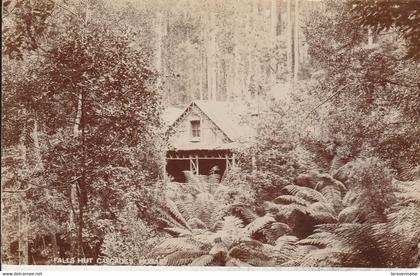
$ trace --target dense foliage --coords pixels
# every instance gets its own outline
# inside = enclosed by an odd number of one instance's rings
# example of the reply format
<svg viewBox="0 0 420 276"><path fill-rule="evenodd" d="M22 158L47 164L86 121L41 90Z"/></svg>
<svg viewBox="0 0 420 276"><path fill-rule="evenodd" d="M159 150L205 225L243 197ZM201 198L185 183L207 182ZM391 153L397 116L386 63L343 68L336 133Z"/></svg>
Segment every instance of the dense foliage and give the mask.
<svg viewBox="0 0 420 276"><path fill-rule="evenodd" d="M144 206L149 205L159 177L162 171L162 157L159 145L160 139L160 96L155 90L155 76L143 61L143 54L131 46L132 38L121 28L108 29L110 22L102 16L113 16L110 9L104 15L104 5L85 6L81 3L72 7L79 12L68 22L62 22L60 18L50 19L59 26L49 28L50 41L42 42L42 51L34 47L24 56L25 47L19 48L23 56L11 56L4 68L3 128L2 157L7 163L2 167L6 173L1 187L6 196L3 200L5 213L15 217L19 227L24 227L26 248L30 246L31 263L42 262L43 258L76 256L95 257L99 255L102 242L107 233L113 232L128 205L135 203L139 212L144 212ZM27 249L23 249L21 229L16 233L13 220L6 220L2 230L7 238L4 249L13 251L5 254L6 258L15 258L11 243L18 242L18 251L28 259ZM40 253L39 240L49 239L50 246L43 245ZM22 262L22 256L18 256L18 262ZM24 212L25 222L21 217Z"/></svg>
<svg viewBox="0 0 420 276"><path fill-rule="evenodd" d="M170 5L171 1L142 1L143 6L122 5L99 0L81 1L3 1L2 176L2 262L13 264L62 264L57 258L83 257L115 260L109 264L220 266L418 267L420 252L420 113L418 50L418 5L413 1L325 1L308 4L301 14L293 13L293 26L280 18L305 1L256 1L245 1L241 8L224 1L179 1L178 5ZM223 175L193 175L186 172L187 183L170 182L164 174L165 135L160 116L163 103L184 104L192 98L231 99L240 97L246 100L250 113L243 118L257 131L253 140L235 151L237 166ZM287 33L293 28L301 32Z"/></svg>

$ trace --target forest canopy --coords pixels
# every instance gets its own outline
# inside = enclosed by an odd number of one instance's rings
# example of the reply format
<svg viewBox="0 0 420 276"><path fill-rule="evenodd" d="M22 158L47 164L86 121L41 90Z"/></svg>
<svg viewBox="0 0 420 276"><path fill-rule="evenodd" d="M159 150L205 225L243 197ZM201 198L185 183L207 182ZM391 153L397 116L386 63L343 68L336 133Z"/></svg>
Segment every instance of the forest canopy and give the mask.
<svg viewBox="0 0 420 276"><path fill-rule="evenodd" d="M420 11L418 1L246 0L235 1L195 0L41 0L37 1L7 0L2 3L2 206L2 264L60 264L57 260L75 257L92 258L94 265L101 258L119 258L135 265L360 267L389 267L410 268L419 266L420 222L420 69L419 65ZM186 183L175 182L167 176L165 158L169 145L162 114L167 107L184 108L194 100L231 102L247 106L242 119L256 132L255 137L234 150L236 165L224 175L199 175L185 172Z"/></svg>

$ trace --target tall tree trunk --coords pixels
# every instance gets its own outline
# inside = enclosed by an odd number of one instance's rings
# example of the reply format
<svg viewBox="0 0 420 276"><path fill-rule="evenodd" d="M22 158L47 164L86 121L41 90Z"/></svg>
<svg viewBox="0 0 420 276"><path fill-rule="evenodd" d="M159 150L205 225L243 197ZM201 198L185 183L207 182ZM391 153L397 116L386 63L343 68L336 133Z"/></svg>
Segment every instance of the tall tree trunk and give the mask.
<svg viewBox="0 0 420 276"><path fill-rule="evenodd" d="M199 83L199 99L202 100L204 99L204 74L205 70L204 65L204 54L203 45L205 40L204 39L204 31L203 26L200 26L200 35L201 39L200 48L200 64Z"/></svg>
<svg viewBox="0 0 420 276"><path fill-rule="evenodd" d="M295 89L298 78L299 62L299 0L295 0L294 11L294 38L293 47L294 45L293 54L294 58L293 59L294 63L293 64L293 89Z"/></svg>
<svg viewBox="0 0 420 276"><path fill-rule="evenodd" d="M292 12L292 0L287 0L287 16L286 37L286 47L287 55L286 53L287 59L287 80L286 84L288 88L289 92L292 88L293 84L293 62L294 64L293 57L294 53L293 52L293 30L294 28Z"/></svg>
<svg viewBox="0 0 420 276"><path fill-rule="evenodd" d="M35 155L36 161L36 170L38 171L42 171L44 168L43 160L42 159L41 148L40 144L39 139L38 122L36 118L34 120L33 126L32 139L33 137Z"/></svg>
<svg viewBox="0 0 420 276"><path fill-rule="evenodd" d="M275 44L277 40L277 31L278 19L277 4L277 0L271 0L270 13L271 28L270 26L271 37L272 43Z"/></svg>
<svg viewBox="0 0 420 276"><path fill-rule="evenodd" d="M210 18L209 23L209 27L208 31L209 35L207 49L207 60L208 66L207 70L208 78L208 96L210 100L216 100L216 91L217 87L216 72L217 68L216 51L216 37L215 18L214 12L211 11L209 15Z"/></svg>
<svg viewBox="0 0 420 276"><path fill-rule="evenodd" d="M162 13L158 11L156 14L155 31L156 36L155 43L156 52L155 55L155 68L159 75L162 76L162 51L163 31L163 26L164 22L163 21L163 17ZM158 87L160 87L161 83L161 77L160 77L158 79Z"/></svg>
<svg viewBox="0 0 420 276"><path fill-rule="evenodd" d="M81 108L80 127L80 136L79 141L80 139L81 155L81 167L80 165L81 175L80 180L77 182L78 186L77 185L78 197L78 207L79 211L78 222L78 253L79 257L84 257L83 240L84 216L84 209L87 203L86 175L86 162L85 139L85 95L82 94Z"/></svg>
<svg viewBox="0 0 420 276"><path fill-rule="evenodd" d="M69 211L69 215L70 225L75 225L77 230L77 239L73 242L72 246L72 250L76 250L75 254L79 254L80 242L81 238L78 233L82 231L82 227L79 218L76 213L80 212L79 199L80 199L78 190L78 183L72 181L70 191L70 202L71 207ZM82 113L82 109L83 95L81 91L78 96L77 102L76 113L75 121L73 129L73 137L77 142L80 138L81 121Z"/></svg>
<svg viewBox="0 0 420 276"><path fill-rule="evenodd" d="M370 47L373 45L373 39L372 30L369 26L368 31L368 35L367 33L368 39L367 45Z"/></svg>
<svg viewBox="0 0 420 276"><path fill-rule="evenodd" d="M239 22L235 18L234 31L233 29L234 35L234 50L233 48L234 54L233 52L234 57L234 61L233 76L232 75L233 81L233 91L232 91L235 98L240 96L242 94L241 90L240 75L240 67L241 59L240 61L239 40L239 35L238 31L239 27Z"/></svg>
<svg viewBox="0 0 420 276"><path fill-rule="evenodd" d="M52 232L51 231L50 235L52 246L53 255L52 257L54 258L59 257L59 250L57 240L56 233Z"/></svg>
<svg viewBox="0 0 420 276"><path fill-rule="evenodd" d="M26 192L18 194L19 202L17 202L18 208L18 264L28 264L28 229L26 221L26 216L27 208L25 208L26 196ZM22 132L19 145L19 148L21 155L22 164L21 169L25 174L29 174L28 158L26 142L27 132L27 126L25 125Z"/></svg>

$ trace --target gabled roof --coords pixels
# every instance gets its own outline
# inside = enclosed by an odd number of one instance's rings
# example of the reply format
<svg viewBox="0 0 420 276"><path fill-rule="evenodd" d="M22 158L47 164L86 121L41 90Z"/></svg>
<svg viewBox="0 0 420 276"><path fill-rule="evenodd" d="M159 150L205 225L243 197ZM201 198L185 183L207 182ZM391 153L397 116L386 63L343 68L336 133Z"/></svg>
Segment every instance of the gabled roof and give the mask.
<svg viewBox="0 0 420 276"><path fill-rule="evenodd" d="M163 123L167 126L171 126L176 120L182 114L184 110L179 108L173 107L168 107L164 109L161 116Z"/></svg>
<svg viewBox="0 0 420 276"><path fill-rule="evenodd" d="M247 107L243 104L236 102L208 101L193 101L215 124L233 141L238 141L242 137L247 137L252 136L252 128L244 122L243 118L247 112Z"/></svg>
<svg viewBox="0 0 420 276"><path fill-rule="evenodd" d="M170 123L170 127L174 127L182 116L191 109L191 107L195 106L203 112L231 141L238 141L244 138L248 138L254 136L254 130L248 125L244 121L242 117L247 114L247 107L243 104L236 102L210 101L205 101L197 100L191 102L182 112L178 113L178 117ZM176 110L168 110L166 117L172 116L176 114Z"/></svg>

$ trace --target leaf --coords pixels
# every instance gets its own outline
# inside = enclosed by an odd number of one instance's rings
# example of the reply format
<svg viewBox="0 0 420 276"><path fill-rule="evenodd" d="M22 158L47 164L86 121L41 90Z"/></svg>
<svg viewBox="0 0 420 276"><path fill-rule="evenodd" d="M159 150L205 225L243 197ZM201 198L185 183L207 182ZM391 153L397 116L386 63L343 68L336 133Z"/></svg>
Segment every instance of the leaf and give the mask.
<svg viewBox="0 0 420 276"><path fill-rule="evenodd" d="M214 257L213 255L210 255L206 254L208 255L203 255L193 260L189 265L192 266L207 266L213 261Z"/></svg>
<svg viewBox="0 0 420 276"><path fill-rule="evenodd" d="M164 229L170 233L175 234L177 236L184 236L191 235L192 233L192 232L186 229L174 227L169 227L171 228L166 228Z"/></svg>
<svg viewBox="0 0 420 276"><path fill-rule="evenodd" d="M247 236L250 237L255 233L264 228L268 225L274 222L275 222L275 220L272 216L268 215L264 215L266 216L256 218L254 221L247 225L244 229Z"/></svg>
<svg viewBox="0 0 420 276"><path fill-rule="evenodd" d="M171 254L166 257L167 261L166 265L173 266L180 266L187 265L193 262L193 260L206 253L205 251L182 251L180 252L175 252Z"/></svg>
<svg viewBox="0 0 420 276"><path fill-rule="evenodd" d="M339 222L344 223L353 223L357 221L359 212L359 207L357 206L350 206L345 208L339 213L338 218Z"/></svg>
<svg viewBox="0 0 420 276"><path fill-rule="evenodd" d="M184 226L190 230L191 230L182 214L179 211L176 205L171 199L167 198L166 199L166 204L167 210L168 210L170 215L173 217Z"/></svg>
<svg viewBox="0 0 420 276"><path fill-rule="evenodd" d="M299 204L293 204L283 205L277 204L270 202L264 202L264 209L269 212L278 215L282 216L286 218L290 218L291 215L296 212L300 212L304 214L306 213L306 207L303 206Z"/></svg>
<svg viewBox="0 0 420 276"><path fill-rule="evenodd" d="M196 240L189 238L182 237L180 238L169 238L165 239L162 243L155 247L152 252L153 255L168 254L179 251L199 251L203 245L202 243L196 241Z"/></svg>
<svg viewBox="0 0 420 276"><path fill-rule="evenodd" d="M277 204L287 204L292 203L299 204L305 206L309 205L310 203L306 200L302 198L292 195L281 195L274 199L273 202Z"/></svg>
<svg viewBox="0 0 420 276"><path fill-rule="evenodd" d="M319 192L311 188L298 186L299 185L288 185L283 188L286 191L291 194L308 200L317 201L321 201L326 202L326 200L324 196Z"/></svg>

